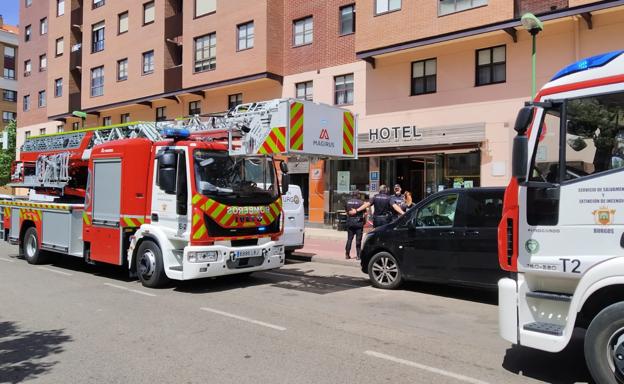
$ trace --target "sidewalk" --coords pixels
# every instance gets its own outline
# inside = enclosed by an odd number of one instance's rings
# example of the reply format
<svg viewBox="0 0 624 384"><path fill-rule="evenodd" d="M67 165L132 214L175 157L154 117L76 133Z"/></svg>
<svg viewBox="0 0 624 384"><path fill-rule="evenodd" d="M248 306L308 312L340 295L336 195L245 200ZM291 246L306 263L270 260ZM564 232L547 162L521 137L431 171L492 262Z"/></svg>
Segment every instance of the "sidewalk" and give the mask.
<svg viewBox="0 0 624 384"><path fill-rule="evenodd" d="M290 258L294 260L311 261L352 266L360 269L360 262L355 259L356 255L355 248L355 238L353 241L351 252L351 259L345 259L345 246L347 238L347 231L338 231L334 229L325 228L305 227L305 241L304 248L294 252ZM366 235L364 235L362 242L364 241Z"/></svg>

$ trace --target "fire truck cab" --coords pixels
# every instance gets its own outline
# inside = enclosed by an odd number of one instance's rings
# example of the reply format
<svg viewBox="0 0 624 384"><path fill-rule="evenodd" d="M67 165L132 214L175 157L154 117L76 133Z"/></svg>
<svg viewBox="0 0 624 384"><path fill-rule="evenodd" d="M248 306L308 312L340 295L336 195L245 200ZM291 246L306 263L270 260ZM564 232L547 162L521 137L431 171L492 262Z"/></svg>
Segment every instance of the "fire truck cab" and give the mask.
<svg viewBox="0 0 624 384"><path fill-rule="evenodd" d="M584 59L561 70L542 89L533 102L528 103L519 113L515 125L517 133L513 145L512 179L505 193L503 217L499 227L499 261L502 268L510 272L510 277L499 281L499 321L501 336L512 343L552 352L559 352L569 344L575 326L587 329L584 344L585 356L589 370L597 383L623 383L624 377L624 51L617 51Z"/></svg>

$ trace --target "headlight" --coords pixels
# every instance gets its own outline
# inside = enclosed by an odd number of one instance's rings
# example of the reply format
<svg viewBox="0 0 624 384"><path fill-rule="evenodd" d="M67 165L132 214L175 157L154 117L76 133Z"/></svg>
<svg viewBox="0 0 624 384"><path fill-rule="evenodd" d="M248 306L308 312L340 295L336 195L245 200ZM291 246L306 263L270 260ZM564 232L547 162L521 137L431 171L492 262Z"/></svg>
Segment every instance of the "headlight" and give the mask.
<svg viewBox="0 0 624 384"><path fill-rule="evenodd" d="M192 263L209 262L216 262L218 259L218 251L191 251L187 253L188 261Z"/></svg>
<svg viewBox="0 0 624 384"><path fill-rule="evenodd" d="M284 253L284 247L282 246L274 246L272 249L272 255L283 255Z"/></svg>

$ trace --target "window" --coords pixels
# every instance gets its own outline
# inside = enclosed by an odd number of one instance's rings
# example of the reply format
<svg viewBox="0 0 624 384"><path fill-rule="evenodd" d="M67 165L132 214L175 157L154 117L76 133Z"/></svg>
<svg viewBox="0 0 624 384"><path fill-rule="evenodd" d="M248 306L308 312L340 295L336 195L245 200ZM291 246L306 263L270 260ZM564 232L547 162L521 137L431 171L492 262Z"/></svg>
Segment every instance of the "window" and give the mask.
<svg viewBox="0 0 624 384"><path fill-rule="evenodd" d="M207 35L199 37L195 39L195 57L194 72L201 72L209 70L214 70L216 67L216 33L212 33Z"/></svg>
<svg viewBox="0 0 624 384"><path fill-rule="evenodd" d="M120 119L121 123L129 123L130 121L130 115L129 113L125 113L120 115Z"/></svg>
<svg viewBox="0 0 624 384"><path fill-rule="evenodd" d="M110 116L105 116L104 118L103 116L102 124L103 126L107 126L112 125L112 117Z"/></svg>
<svg viewBox="0 0 624 384"><path fill-rule="evenodd" d="M3 90L3 99L4 101L15 102L17 101L17 92L13 90L5 90L7 89Z"/></svg>
<svg viewBox="0 0 624 384"><path fill-rule="evenodd" d="M294 46L299 46L307 44L311 44L313 41L313 19L311 16L303 19L298 20L294 21L293 26L293 42Z"/></svg>
<svg viewBox="0 0 624 384"><path fill-rule="evenodd" d="M62 78L58 78L60 79L55 79L54 84L54 96L56 97L60 97L62 96L63 84Z"/></svg>
<svg viewBox="0 0 624 384"><path fill-rule="evenodd" d="M143 55L143 69L142 73L145 74L149 74L154 72L154 51L152 50L153 51L144 52Z"/></svg>
<svg viewBox="0 0 624 384"><path fill-rule="evenodd" d="M39 71L41 72L46 70L47 68L47 58L46 54L44 54L39 56Z"/></svg>
<svg viewBox="0 0 624 384"><path fill-rule="evenodd" d="M31 72L31 60L26 60L24 63L24 75L25 77L30 76Z"/></svg>
<svg viewBox="0 0 624 384"><path fill-rule="evenodd" d="M129 25L128 12L125 12L118 15L118 33L121 34L127 32L129 28Z"/></svg>
<svg viewBox="0 0 624 384"><path fill-rule="evenodd" d="M416 226L421 227L450 227L454 225L454 221L458 198L458 194L450 194L438 198L434 200L418 210L416 214L415 221Z"/></svg>
<svg viewBox="0 0 624 384"><path fill-rule="evenodd" d="M30 7L32 4L32 0L25 0L25 7Z"/></svg>
<svg viewBox="0 0 624 384"><path fill-rule="evenodd" d="M502 216L503 193L485 192L473 193L465 193L463 199L464 199L466 227L473 228L497 228Z"/></svg>
<svg viewBox="0 0 624 384"><path fill-rule="evenodd" d="M24 96L23 97L23 109L24 111L28 111L30 108L30 95L26 95Z"/></svg>
<svg viewBox="0 0 624 384"><path fill-rule="evenodd" d="M104 92L104 68L105 67L101 66L96 68L91 69L91 97L102 96Z"/></svg>
<svg viewBox="0 0 624 384"><path fill-rule="evenodd" d="M156 121L163 121L167 119L166 114L166 107L157 107L156 110Z"/></svg>
<svg viewBox="0 0 624 384"><path fill-rule="evenodd" d="M105 26L104 22L99 22L99 23L92 25L92 53L99 52L104 50Z"/></svg>
<svg viewBox="0 0 624 384"><path fill-rule="evenodd" d="M55 128L57 128L56 131L57 133L61 133L64 132L64 125L62 124L60 125L59 125Z"/></svg>
<svg viewBox="0 0 624 384"><path fill-rule="evenodd" d="M7 111L3 111L2 118L4 123L7 123L11 121L16 119L16 114L15 112Z"/></svg>
<svg viewBox="0 0 624 384"><path fill-rule="evenodd" d="M351 34L355 32L355 5L351 4L340 8L340 35L344 35Z"/></svg>
<svg viewBox="0 0 624 384"><path fill-rule="evenodd" d="M228 98L228 109L232 109L241 104L242 104L242 93L236 93L238 94L229 95Z"/></svg>
<svg viewBox="0 0 624 384"><path fill-rule="evenodd" d="M31 25L27 25L25 28L25 40L26 42L30 41L31 37L32 30Z"/></svg>
<svg viewBox="0 0 624 384"><path fill-rule="evenodd" d="M193 101L189 103L189 115L197 115L201 114L201 106L200 101Z"/></svg>
<svg viewBox="0 0 624 384"><path fill-rule="evenodd" d="M254 22L247 22L249 23L242 24L238 26L238 51L253 48L254 44Z"/></svg>
<svg viewBox="0 0 624 384"><path fill-rule="evenodd" d="M73 122L72 125L72 130L78 130L82 127L80 127L80 122Z"/></svg>
<svg viewBox="0 0 624 384"><path fill-rule="evenodd" d="M46 133L46 128L40 128L39 131L39 135L45 135Z"/></svg>
<svg viewBox="0 0 624 384"><path fill-rule="evenodd" d="M334 103L337 105L345 105L353 103L354 83L353 78L353 74L347 74L349 75L335 76L335 98Z"/></svg>
<svg viewBox="0 0 624 384"><path fill-rule="evenodd" d="M437 59L430 59L419 61L412 63L412 72L411 95L417 95L437 92L436 91L437 75Z"/></svg>
<svg viewBox="0 0 624 384"><path fill-rule="evenodd" d="M375 0L375 14L377 15L394 11L400 10L401 8L401 0Z"/></svg>
<svg viewBox="0 0 624 384"><path fill-rule="evenodd" d="M4 46L4 54L6 60L6 58L10 58L14 59L15 57L15 48L10 46Z"/></svg>
<svg viewBox="0 0 624 384"><path fill-rule="evenodd" d="M56 12L57 16L61 16L64 15L65 11L65 0L56 0L57 5Z"/></svg>
<svg viewBox="0 0 624 384"><path fill-rule="evenodd" d="M6 80L7 79L15 80L15 70L7 68L4 68L3 72L3 76Z"/></svg>
<svg viewBox="0 0 624 384"><path fill-rule="evenodd" d="M153 1L146 3L143 6L143 25L152 24L155 20L155 5Z"/></svg>
<svg viewBox="0 0 624 384"><path fill-rule="evenodd" d="M92 7L93 9L98 8L104 5L105 3L105 1L103 0L93 0L93 5Z"/></svg>
<svg viewBox="0 0 624 384"><path fill-rule="evenodd" d="M24 136L25 136L25 140L26 139L30 138L31 134L31 132L29 131L25 131Z"/></svg>
<svg viewBox="0 0 624 384"><path fill-rule="evenodd" d="M47 18L44 18L40 20L40 35L44 35L47 34L48 25L47 20Z"/></svg>
<svg viewBox="0 0 624 384"><path fill-rule="evenodd" d="M506 82L506 46L501 46L483 49L476 51L477 68L476 75L476 86Z"/></svg>
<svg viewBox="0 0 624 384"><path fill-rule="evenodd" d="M439 0L439 5L438 12L440 16L461 11L481 6L487 5L487 0Z"/></svg>
<svg viewBox="0 0 624 384"><path fill-rule="evenodd" d="M38 106L39 108L47 106L46 105L46 91L44 90L42 90L38 92Z"/></svg>
<svg viewBox="0 0 624 384"><path fill-rule="evenodd" d="M56 57L57 56L59 56L63 54L64 50L64 42L63 37L56 39L55 50Z"/></svg>
<svg viewBox="0 0 624 384"><path fill-rule="evenodd" d="M309 101L313 101L313 81L309 81L305 82L303 82L295 84L296 90L296 98Z"/></svg>
<svg viewBox="0 0 624 384"><path fill-rule="evenodd" d="M211 13L216 11L216 0L195 0L195 17L197 17Z"/></svg>
<svg viewBox="0 0 624 384"><path fill-rule="evenodd" d="M128 76L128 62L127 58L123 58L125 59L118 60L117 63L117 79L118 81L122 81L127 80Z"/></svg>

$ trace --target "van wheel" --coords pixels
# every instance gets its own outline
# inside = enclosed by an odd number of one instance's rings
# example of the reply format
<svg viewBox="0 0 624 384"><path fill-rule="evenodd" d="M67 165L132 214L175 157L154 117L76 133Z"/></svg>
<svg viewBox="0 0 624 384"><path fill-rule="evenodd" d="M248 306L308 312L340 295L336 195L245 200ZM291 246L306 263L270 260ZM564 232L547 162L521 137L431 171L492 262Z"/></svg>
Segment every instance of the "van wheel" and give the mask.
<svg viewBox="0 0 624 384"><path fill-rule="evenodd" d="M162 258L162 253L158 245L154 242L150 240L146 240L142 242L137 251L136 262L136 272L143 286L151 288L156 288L164 286L169 280L166 275L164 269L164 264Z"/></svg>
<svg viewBox="0 0 624 384"><path fill-rule="evenodd" d="M40 249L38 240L38 236L37 232L36 227L29 227L26 231L22 240L22 252L24 257L29 264L43 264L46 260L46 256L45 252Z"/></svg>
<svg viewBox="0 0 624 384"><path fill-rule="evenodd" d="M399 264L394 256L387 252L379 252L372 257L369 263L368 268L369 279L375 287L383 289L395 289L401 284L402 278Z"/></svg>
<svg viewBox="0 0 624 384"><path fill-rule="evenodd" d="M624 302L620 302L612 305L604 309L591 321L586 334L584 344L584 352L587 365L592 376L597 383L612 384L624 383Z"/></svg>

